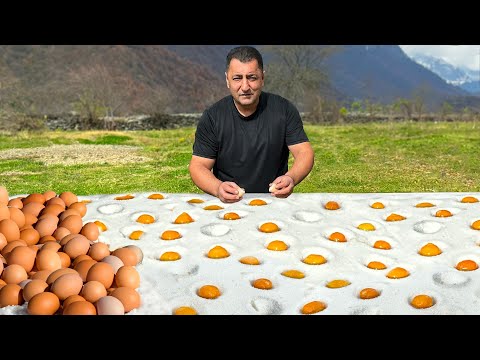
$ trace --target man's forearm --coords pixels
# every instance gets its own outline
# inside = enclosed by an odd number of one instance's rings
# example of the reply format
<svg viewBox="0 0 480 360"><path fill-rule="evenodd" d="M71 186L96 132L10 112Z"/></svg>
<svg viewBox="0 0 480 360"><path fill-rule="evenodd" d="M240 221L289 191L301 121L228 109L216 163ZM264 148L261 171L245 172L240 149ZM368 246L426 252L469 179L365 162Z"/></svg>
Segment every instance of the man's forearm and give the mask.
<svg viewBox="0 0 480 360"><path fill-rule="evenodd" d="M314 162L313 154L307 152L304 154L299 154L293 163L291 168L287 171L286 175L290 176L294 181L295 185L299 184L310 172L312 170Z"/></svg>
<svg viewBox="0 0 480 360"><path fill-rule="evenodd" d="M194 183L202 190L207 193L216 197L218 197L218 189L221 183L221 181L215 177L211 170L201 166L195 166L190 172L191 177Z"/></svg>

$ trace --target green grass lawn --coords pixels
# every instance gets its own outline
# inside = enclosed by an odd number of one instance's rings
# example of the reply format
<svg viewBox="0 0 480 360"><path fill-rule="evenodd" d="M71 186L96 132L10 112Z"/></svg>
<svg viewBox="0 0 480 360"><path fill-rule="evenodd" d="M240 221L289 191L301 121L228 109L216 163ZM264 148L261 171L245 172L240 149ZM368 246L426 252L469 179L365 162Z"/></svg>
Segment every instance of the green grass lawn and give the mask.
<svg viewBox="0 0 480 360"><path fill-rule="evenodd" d="M315 165L310 175L296 188L295 192L358 193L399 192L480 192L479 150L480 146L480 124L472 122L453 122L431 123L402 122L398 123L377 123L331 126L304 125L315 152ZM191 156L195 127L171 130L120 132L97 131L85 132L71 131L67 132L55 131L40 133L19 133L15 135L0 134L0 185L5 186L10 194L26 194L51 190L56 192L71 191L79 195L142 192L201 193L191 181L187 168ZM98 150L95 156L82 157L80 152L75 163L71 163L71 155L65 155L64 162L48 163L49 154L42 155L42 149L54 145L80 145L84 146L95 145ZM125 145L138 147L134 154L143 159L127 163L118 163L114 160L104 159L102 145ZM132 152L124 152L121 147L116 154L122 160L132 156ZM23 154L31 148L39 148L37 156Z"/></svg>

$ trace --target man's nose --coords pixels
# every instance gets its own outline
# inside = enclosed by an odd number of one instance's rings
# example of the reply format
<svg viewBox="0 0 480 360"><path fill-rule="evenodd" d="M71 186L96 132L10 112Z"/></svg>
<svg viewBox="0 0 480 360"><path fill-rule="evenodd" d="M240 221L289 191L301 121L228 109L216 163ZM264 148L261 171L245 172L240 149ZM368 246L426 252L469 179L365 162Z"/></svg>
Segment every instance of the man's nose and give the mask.
<svg viewBox="0 0 480 360"><path fill-rule="evenodd" d="M243 91L248 91L250 88L248 81L248 79L243 79L241 85L242 92Z"/></svg>

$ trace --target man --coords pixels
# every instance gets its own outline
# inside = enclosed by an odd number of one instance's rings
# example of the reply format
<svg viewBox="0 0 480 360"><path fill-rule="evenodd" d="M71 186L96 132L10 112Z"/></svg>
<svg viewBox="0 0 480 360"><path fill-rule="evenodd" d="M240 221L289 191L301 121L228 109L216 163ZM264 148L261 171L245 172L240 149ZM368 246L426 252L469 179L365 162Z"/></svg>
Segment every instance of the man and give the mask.
<svg viewBox="0 0 480 360"><path fill-rule="evenodd" d="M219 198L222 202L231 203L239 201L245 192L252 193L267 193L269 190L274 197L285 198L292 194L294 187L302 181L311 171L314 161L314 153L304 129L299 112L291 102L275 94L263 92L264 80L263 59L258 50L250 46L241 46L231 49L227 56L226 71L226 81L230 94L217 102L204 111L197 126L189 170L193 182L205 192ZM294 161L292 167L288 169L289 152L293 154Z"/></svg>

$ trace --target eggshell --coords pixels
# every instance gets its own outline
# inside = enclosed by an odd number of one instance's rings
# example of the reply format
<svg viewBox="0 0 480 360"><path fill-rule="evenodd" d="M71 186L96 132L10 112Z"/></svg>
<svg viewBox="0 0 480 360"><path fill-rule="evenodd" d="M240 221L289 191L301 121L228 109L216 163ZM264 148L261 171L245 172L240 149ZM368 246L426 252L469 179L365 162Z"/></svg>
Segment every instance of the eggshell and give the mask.
<svg viewBox="0 0 480 360"><path fill-rule="evenodd" d="M23 203L21 199L19 198L13 198L8 201L8 206L11 207L15 207L19 209L22 209L23 207ZM0 205L1 207L1 202Z"/></svg>
<svg viewBox="0 0 480 360"><path fill-rule="evenodd" d="M43 292L48 288L48 284L43 280L39 279L29 279L31 280L29 283L24 286L22 294L24 300L27 302L35 295L39 293Z"/></svg>
<svg viewBox="0 0 480 360"><path fill-rule="evenodd" d="M16 240L14 241L8 242L7 245L6 245L2 248L1 253L4 257L7 257L7 254L12 251L15 247L20 246L27 246L26 242L23 240Z"/></svg>
<svg viewBox="0 0 480 360"><path fill-rule="evenodd" d="M3 204L0 204L0 220L6 219L10 219L10 212L8 206Z"/></svg>
<svg viewBox="0 0 480 360"><path fill-rule="evenodd" d="M48 206L55 204L59 205L63 207L63 209L66 209L66 205L64 201L60 198L58 197L54 197L50 199L43 205Z"/></svg>
<svg viewBox="0 0 480 360"><path fill-rule="evenodd" d="M9 200L9 197L7 189L3 186L0 186L0 205L7 205Z"/></svg>
<svg viewBox="0 0 480 360"><path fill-rule="evenodd" d="M73 234L77 234L81 231L83 224L82 219L80 215L69 215L59 222L58 227L64 227L68 229Z"/></svg>
<svg viewBox="0 0 480 360"><path fill-rule="evenodd" d="M60 303L59 299L56 295L51 292L42 292L33 296L29 301L27 306L27 310L28 314L33 315L51 315L55 314L60 307Z"/></svg>
<svg viewBox="0 0 480 360"><path fill-rule="evenodd" d="M61 241L64 237L70 234L71 234L70 230L64 227L57 227L53 233L52 235L57 241Z"/></svg>
<svg viewBox="0 0 480 360"><path fill-rule="evenodd" d="M110 254L109 246L107 244L100 242L98 242L91 245L89 251L88 250L88 255L93 259L97 261L100 261L107 256L111 255Z"/></svg>
<svg viewBox="0 0 480 360"><path fill-rule="evenodd" d="M28 213L35 216L36 217L38 217L40 213L44 208L45 207L43 204L36 202L31 202L27 204L24 203L22 210L24 214Z"/></svg>
<svg viewBox="0 0 480 360"><path fill-rule="evenodd" d="M0 253L2 249L3 251L3 249L7 244L8 243L5 237L1 232L0 235Z"/></svg>
<svg viewBox="0 0 480 360"><path fill-rule="evenodd" d="M50 274L54 271L50 270L39 270L41 271L36 271L34 274L30 275L30 279L35 280L42 280L45 282Z"/></svg>
<svg viewBox="0 0 480 360"><path fill-rule="evenodd" d="M84 224L82 228L81 229L80 234L84 235L85 237L91 241L94 241L98 239L99 233L99 229L97 225L93 222L89 222L85 224Z"/></svg>
<svg viewBox="0 0 480 360"><path fill-rule="evenodd" d="M65 220L65 218L72 215L76 215L81 217L79 211L75 209L68 209L64 211L59 215L59 220L61 221Z"/></svg>
<svg viewBox="0 0 480 360"><path fill-rule="evenodd" d="M11 305L23 305L24 301L22 294L22 288L17 284L7 284L0 288L0 308Z"/></svg>
<svg viewBox="0 0 480 360"><path fill-rule="evenodd" d="M102 283L98 281L93 280L85 283L80 293L81 296L85 298L85 300L92 303L92 304L102 297L107 295L107 291Z"/></svg>
<svg viewBox="0 0 480 360"><path fill-rule="evenodd" d="M38 243L39 244L43 244L47 242L52 242L50 241L56 242L57 240L51 235L45 235L47 236L40 237L40 239Z"/></svg>
<svg viewBox="0 0 480 360"><path fill-rule="evenodd" d="M17 264L23 267L27 273L31 271L35 263L36 252L27 246L18 246L13 249L9 254L7 264L9 265L13 264Z"/></svg>
<svg viewBox="0 0 480 360"><path fill-rule="evenodd" d="M77 210L81 217L83 217L86 215L87 211L87 206L85 203L81 202L75 202L68 206L68 209L72 209Z"/></svg>
<svg viewBox="0 0 480 360"><path fill-rule="evenodd" d="M14 221L10 219L2 219L4 220L0 220L0 233L2 233L5 237L8 243L15 240L18 240L20 237L20 231L18 226L15 221Z"/></svg>
<svg viewBox="0 0 480 360"><path fill-rule="evenodd" d="M72 262L72 267L75 268L78 263L83 260L94 260L87 254L85 255L80 255L75 258Z"/></svg>
<svg viewBox="0 0 480 360"><path fill-rule="evenodd" d="M76 202L78 202L78 198L74 193L69 191L64 191L66 192L62 192L59 196L65 203L67 208L68 207L73 203Z"/></svg>
<svg viewBox="0 0 480 360"><path fill-rule="evenodd" d="M3 271L1 277L7 284L18 284L22 281L28 278L27 272L25 270L21 265L16 264L13 264L6 266Z"/></svg>
<svg viewBox="0 0 480 360"><path fill-rule="evenodd" d="M84 282L86 282L87 275L89 270L93 265L97 263L95 260L91 259L90 260L86 259L88 260L83 260L77 263L74 267L74 268L79 274Z"/></svg>
<svg viewBox="0 0 480 360"><path fill-rule="evenodd" d="M76 236L69 241L63 246L63 250L66 254L70 256L71 259L75 259L78 256L87 254L90 248L90 241L83 236Z"/></svg>
<svg viewBox="0 0 480 360"><path fill-rule="evenodd" d="M144 258L143 252L140 247L139 247L135 245L128 245L124 247L134 250L137 256L137 264L140 264L143 260L143 256Z"/></svg>
<svg viewBox="0 0 480 360"><path fill-rule="evenodd" d="M63 269L58 269L51 272L49 276L47 277L46 281L48 285L50 285L61 276L67 274L73 274L78 275L78 273L76 270L69 268L61 268Z"/></svg>
<svg viewBox="0 0 480 360"><path fill-rule="evenodd" d="M125 265L129 266L133 266L137 265L137 261L138 261L137 255L134 250L130 249L132 248L121 247L116 249L112 252L112 255L119 257Z"/></svg>
<svg viewBox="0 0 480 360"><path fill-rule="evenodd" d="M48 190L44 192L43 195L45 199L45 201L47 201L51 199L52 198L56 197L56 192L52 190Z"/></svg>
<svg viewBox="0 0 480 360"><path fill-rule="evenodd" d="M72 262L69 256L65 253L61 251L57 251L57 253L60 257L61 261L61 267L64 268L69 268Z"/></svg>
<svg viewBox="0 0 480 360"><path fill-rule="evenodd" d="M124 306L125 312L127 313L136 308L140 307L141 303L141 299L139 293L135 290L131 288L127 287L119 287L112 291L110 295L116 297L121 301Z"/></svg>
<svg viewBox="0 0 480 360"><path fill-rule="evenodd" d="M129 287L133 289L137 289L140 285L140 275L134 266L124 266L119 268L115 276L115 283L117 287Z"/></svg>
<svg viewBox="0 0 480 360"><path fill-rule="evenodd" d="M43 244L42 245L39 251L51 250L57 252L61 249L61 245L55 241L49 241Z"/></svg>
<svg viewBox="0 0 480 360"><path fill-rule="evenodd" d="M41 249L37 254L35 264L38 270L56 270L61 268L61 260L56 251L50 250L45 250Z"/></svg>
<svg viewBox="0 0 480 360"><path fill-rule="evenodd" d="M43 205L44 204L46 200L44 195L39 193L31 193L23 199L23 202L24 206L30 203L35 202Z"/></svg>
<svg viewBox="0 0 480 360"><path fill-rule="evenodd" d="M62 304L63 309L65 309L67 306L76 301L86 301L82 296L78 295L71 295L64 300Z"/></svg>
<svg viewBox="0 0 480 360"><path fill-rule="evenodd" d="M75 274L71 273L72 274L64 274L59 277L52 283L51 287L51 291L62 301L68 297L72 295L78 295L83 287L83 282L80 276L76 272Z"/></svg>
<svg viewBox="0 0 480 360"><path fill-rule="evenodd" d="M56 229L57 228L58 218L51 216L48 214L43 218L38 220L34 227L38 232L40 237L42 237L48 235L52 235Z"/></svg>
<svg viewBox="0 0 480 360"><path fill-rule="evenodd" d="M26 212L24 212L25 220L25 225L23 226L31 225L35 224L38 220L37 216L34 215L30 213Z"/></svg>
<svg viewBox="0 0 480 360"><path fill-rule="evenodd" d="M8 208L10 215L10 219L14 221L17 225L20 228L24 226L25 224L25 216L23 212L19 209L15 207L8 207Z"/></svg>
<svg viewBox="0 0 480 360"><path fill-rule="evenodd" d="M102 262L97 262L89 269L87 275L86 280L87 282L92 281L98 281L102 283L107 290L112 284L115 276L114 272L112 268L109 264Z"/></svg>
<svg viewBox="0 0 480 360"><path fill-rule="evenodd" d="M91 302L87 301L76 301L71 303L66 307L65 307L62 314L65 315L96 315L97 313L96 308Z"/></svg>
<svg viewBox="0 0 480 360"><path fill-rule="evenodd" d="M106 296L101 298L94 304L96 307L98 315L124 315L125 311L124 307L122 303L118 298L111 296Z"/></svg>
<svg viewBox="0 0 480 360"><path fill-rule="evenodd" d="M112 266L113 269L115 274L117 273L118 269L124 265L123 261L118 257L113 255L109 255L104 258L100 261L107 263Z"/></svg>
<svg viewBox="0 0 480 360"><path fill-rule="evenodd" d="M27 228L20 231L20 239L24 240L25 241L27 245L34 245L38 243L40 239L40 235L36 229L32 228Z"/></svg>
<svg viewBox="0 0 480 360"><path fill-rule="evenodd" d="M65 207L59 204L50 204L52 205L48 205L41 211L41 215L48 214L50 214L57 217L65 210Z"/></svg>

